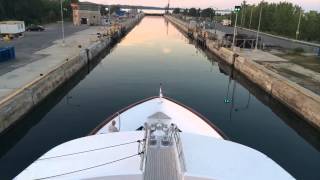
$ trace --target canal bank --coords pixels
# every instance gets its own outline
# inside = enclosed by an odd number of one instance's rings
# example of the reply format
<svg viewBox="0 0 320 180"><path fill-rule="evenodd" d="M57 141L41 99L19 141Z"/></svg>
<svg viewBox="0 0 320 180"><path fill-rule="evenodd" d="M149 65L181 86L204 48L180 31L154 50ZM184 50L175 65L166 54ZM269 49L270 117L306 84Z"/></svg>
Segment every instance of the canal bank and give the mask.
<svg viewBox="0 0 320 180"><path fill-rule="evenodd" d="M37 53L41 54L45 54L45 58L10 72L0 77L0 133L4 131L15 123L41 102L50 94L58 88L75 74L83 67L88 64L98 56L103 51L110 46L118 39L124 36L144 17L143 13L136 16L138 17L128 19L120 24L117 28L110 29L105 27L93 27L88 30L82 31L73 36L68 37L63 45L60 40L54 45Z"/></svg>
<svg viewBox="0 0 320 180"><path fill-rule="evenodd" d="M240 53L232 51L229 49L223 47L219 47L217 42L212 40L206 39L202 43L213 53L233 67L244 75L250 80L259 86L269 94L280 101L299 115L309 123L320 130L320 116L319 112L320 106L320 98L318 95L307 89L302 87L286 78L274 72L269 70L255 61L249 57L240 55ZM188 34L188 24L178 19L171 16L165 16L168 20L174 24L185 33ZM193 38L197 39L197 33L192 33ZM265 52L259 52L263 56Z"/></svg>

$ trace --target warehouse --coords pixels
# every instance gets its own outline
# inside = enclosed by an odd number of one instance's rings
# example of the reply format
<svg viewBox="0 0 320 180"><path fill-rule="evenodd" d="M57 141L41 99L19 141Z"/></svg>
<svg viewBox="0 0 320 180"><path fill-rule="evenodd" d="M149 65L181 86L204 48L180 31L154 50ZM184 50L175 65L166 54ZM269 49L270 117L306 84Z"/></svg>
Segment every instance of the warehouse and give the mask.
<svg viewBox="0 0 320 180"><path fill-rule="evenodd" d="M88 2L81 2L76 4L74 3L71 5L73 10L73 24L77 26L82 25L80 24L93 25L99 25L101 24L101 20L100 5Z"/></svg>

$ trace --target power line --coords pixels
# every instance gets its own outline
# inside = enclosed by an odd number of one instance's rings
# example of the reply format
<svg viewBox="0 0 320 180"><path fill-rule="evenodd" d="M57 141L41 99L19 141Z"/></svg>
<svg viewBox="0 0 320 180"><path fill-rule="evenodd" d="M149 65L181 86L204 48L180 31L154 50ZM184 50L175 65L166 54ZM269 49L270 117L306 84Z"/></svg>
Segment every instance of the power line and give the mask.
<svg viewBox="0 0 320 180"><path fill-rule="evenodd" d="M58 158L62 157L75 155L80 154L81 154L89 152L101 150L115 147L131 144L135 143L139 143L143 140L137 140L135 141L129 142L116 145L110 146L94 149L83 151L67 154L55 156L45 158L41 158L36 161L38 161L51 159Z"/></svg>
<svg viewBox="0 0 320 180"><path fill-rule="evenodd" d="M139 153L129 156L119 159L105 163L94 166L93 166L86 168L82 169L69 172L61 174L53 175L54 176L49 176L41 178L33 179L36 180L42 180L46 179L53 178L57 177L71 174L79 172L88 170L103 166L117 162L127 159L143 154L143 152L139 152Z"/></svg>

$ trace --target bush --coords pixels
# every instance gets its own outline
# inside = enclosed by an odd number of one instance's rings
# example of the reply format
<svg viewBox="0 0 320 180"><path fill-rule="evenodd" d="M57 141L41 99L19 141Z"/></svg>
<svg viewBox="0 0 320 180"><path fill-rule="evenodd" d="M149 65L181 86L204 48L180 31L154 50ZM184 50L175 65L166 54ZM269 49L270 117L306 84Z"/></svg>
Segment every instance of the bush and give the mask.
<svg viewBox="0 0 320 180"><path fill-rule="evenodd" d="M304 49L300 47L298 47L293 50L294 54L299 54L304 53Z"/></svg>

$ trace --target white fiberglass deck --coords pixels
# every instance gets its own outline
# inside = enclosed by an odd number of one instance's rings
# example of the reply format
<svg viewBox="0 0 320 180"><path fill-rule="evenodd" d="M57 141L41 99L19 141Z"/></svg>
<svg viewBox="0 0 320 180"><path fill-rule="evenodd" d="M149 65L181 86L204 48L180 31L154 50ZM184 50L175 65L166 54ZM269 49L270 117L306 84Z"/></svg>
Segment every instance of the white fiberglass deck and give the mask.
<svg viewBox="0 0 320 180"><path fill-rule="evenodd" d="M179 167L177 163L179 162L176 158L175 154L175 150L173 146L169 147L162 148L156 147L152 147L148 149L147 160L145 165L145 169L144 180L181 180L181 175L179 172Z"/></svg>
<svg viewBox="0 0 320 180"><path fill-rule="evenodd" d="M290 180L294 178L273 161L262 153L250 148L233 142L195 134L185 133L181 133L182 144L184 152L186 172L183 175L185 180L279 180ZM94 166L132 155L137 153L137 143L128 145L71 156L36 161L19 175L14 179L19 180L34 180L66 173ZM95 168L48 179L93 179L116 180L143 180L143 172L139 169L141 160L140 156L136 156L125 160ZM53 149L40 158L40 159L67 154L129 142L142 139L144 134L138 130L133 132L124 132L90 136L74 140L63 144ZM169 168L176 168L176 160L171 153L170 159L163 160L162 164L168 164L170 160L174 161ZM152 164L155 166L160 163L154 162L149 162L148 165ZM172 169L166 173L176 171ZM161 178L161 173L156 175ZM157 167L148 167L152 169ZM167 170L163 169L162 173Z"/></svg>
<svg viewBox="0 0 320 180"><path fill-rule="evenodd" d="M60 145L52 149L37 160L15 178L17 180L53 179L66 179L70 180L89 179L123 179L142 180L142 173L140 170L140 156L136 156L110 164L103 165L102 164L114 161L119 159L137 154L138 150L138 143L134 143L126 145L105 149L98 150L90 152L90 150L102 148L135 141L143 139L143 132L139 131L131 132L114 133L106 135L101 135L89 136L70 141ZM59 156L67 154L75 154L68 156L60 157L49 159L44 159L46 158ZM99 165L103 166L95 168L87 169ZM85 153L77 154L75 153L89 151ZM81 169L82 171L70 173Z"/></svg>
<svg viewBox="0 0 320 180"><path fill-rule="evenodd" d="M217 139L205 136L186 133L182 133L181 136L182 144L184 152L185 162L186 168L185 179L192 180L210 180L208 179L217 180L291 180L295 179L281 167L271 159L265 155L253 149L240 144L229 141Z"/></svg>
<svg viewBox="0 0 320 180"><path fill-rule="evenodd" d="M149 100L138 105L125 111L120 114L120 123L119 122L119 116L112 119L116 121L118 126L120 124L120 131L133 131L142 126L150 119L149 117L159 112L163 113L171 118L170 123L176 124L182 132L187 132L209 136L217 138L222 139L221 135L200 117L196 115L196 114L172 101L165 98L156 98ZM111 123L111 121L103 128L96 134L101 134L108 133L108 128Z"/></svg>
<svg viewBox="0 0 320 180"><path fill-rule="evenodd" d="M77 139L63 144L54 148L37 160L15 178L16 180L53 179L68 179L76 180L81 179L102 180L155 180L169 179L176 180L266 180L285 180L294 179L293 177L273 161L265 155L251 148L230 141L224 140L220 134L202 118L186 107L184 107L173 101L163 98L152 98L129 108L120 114L121 126L120 132L112 133L108 133L108 127L111 123L105 123L103 127L94 135ZM162 125L174 123L178 126L170 126L174 128L175 132L179 134L179 143L164 148L173 148L171 149L151 149L147 144L145 152L146 157L139 155L139 144L137 141L147 137L147 141L151 135L145 136L144 132L151 132L153 137L164 140L160 129L165 126L158 126L157 129L152 129L152 123L158 125L162 122ZM136 131L139 127L143 126L145 122L151 123L150 127L146 126L146 131ZM109 120L116 120L119 125L119 116Z"/></svg>

